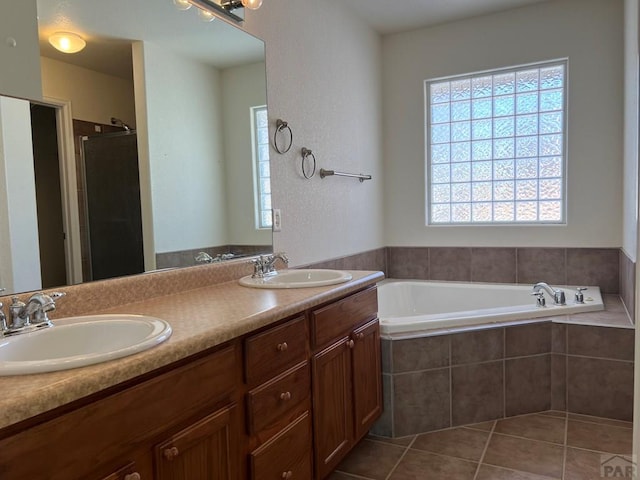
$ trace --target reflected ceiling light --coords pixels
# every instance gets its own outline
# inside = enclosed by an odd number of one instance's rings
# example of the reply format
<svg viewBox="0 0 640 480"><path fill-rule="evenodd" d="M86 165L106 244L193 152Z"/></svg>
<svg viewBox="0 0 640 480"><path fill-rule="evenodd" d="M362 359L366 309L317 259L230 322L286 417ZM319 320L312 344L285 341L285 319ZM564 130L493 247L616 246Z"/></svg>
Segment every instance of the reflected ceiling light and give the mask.
<svg viewBox="0 0 640 480"><path fill-rule="evenodd" d="M173 0L173 2L177 9L182 10L186 10L191 9L192 5L189 0Z"/></svg>
<svg viewBox="0 0 640 480"><path fill-rule="evenodd" d="M203 21L210 22L214 20L215 19L215 15L211 12L207 10L199 8L198 11L198 15Z"/></svg>
<svg viewBox="0 0 640 480"><path fill-rule="evenodd" d="M86 45L86 41L77 34L70 32L56 32L49 36L49 43L55 48L61 52L66 53L76 53L84 49Z"/></svg>

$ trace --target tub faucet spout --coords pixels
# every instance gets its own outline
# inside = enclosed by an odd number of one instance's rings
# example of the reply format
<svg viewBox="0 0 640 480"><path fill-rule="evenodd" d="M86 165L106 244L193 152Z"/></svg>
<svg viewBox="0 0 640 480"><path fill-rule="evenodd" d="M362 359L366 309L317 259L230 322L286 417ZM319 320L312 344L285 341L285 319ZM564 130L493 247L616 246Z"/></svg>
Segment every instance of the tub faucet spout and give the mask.
<svg viewBox="0 0 640 480"><path fill-rule="evenodd" d="M541 290L545 290L553 299L555 305L566 305L565 293L561 290L550 287L547 283L543 282L539 282L533 286L533 290L534 294L538 294Z"/></svg>

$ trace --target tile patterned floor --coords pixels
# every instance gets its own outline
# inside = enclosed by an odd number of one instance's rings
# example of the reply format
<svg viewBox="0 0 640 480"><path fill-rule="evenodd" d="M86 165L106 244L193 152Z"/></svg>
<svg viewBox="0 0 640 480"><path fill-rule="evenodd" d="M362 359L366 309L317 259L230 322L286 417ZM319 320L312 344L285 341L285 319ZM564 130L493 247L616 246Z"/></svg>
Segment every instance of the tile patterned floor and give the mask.
<svg viewBox="0 0 640 480"><path fill-rule="evenodd" d="M526 415L396 439L367 436L338 467L328 480L414 480L601 480L601 462L611 458L619 465L624 465L625 460L615 459L615 455L630 455L632 448L632 423L553 411Z"/></svg>

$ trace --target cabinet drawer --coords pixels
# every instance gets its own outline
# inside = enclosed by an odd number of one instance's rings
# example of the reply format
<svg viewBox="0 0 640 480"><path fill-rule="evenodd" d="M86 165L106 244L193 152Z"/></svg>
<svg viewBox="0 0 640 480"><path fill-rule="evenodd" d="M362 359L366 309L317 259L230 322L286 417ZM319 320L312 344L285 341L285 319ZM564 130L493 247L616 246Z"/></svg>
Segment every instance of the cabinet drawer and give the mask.
<svg viewBox="0 0 640 480"><path fill-rule="evenodd" d="M246 379L248 384L254 385L282 372L296 364L306 360L308 353L308 337L305 317L299 317L280 326L272 328L262 333L250 337L245 341L246 369Z"/></svg>
<svg viewBox="0 0 640 480"><path fill-rule="evenodd" d="M252 480L271 480L276 479L295 480L312 479L311 440L311 419L307 412L270 441L251 453L251 466Z"/></svg>
<svg viewBox="0 0 640 480"><path fill-rule="evenodd" d="M319 309L313 311L311 315L312 323L312 336L315 347L320 347L335 339L348 334L357 326L368 320L374 318L377 314L378 307L377 302L377 291L376 287L372 287Z"/></svg>
<svg viewBox="0 0 640 480"><path fill-rule="evenodd" d="M310 371L308 362L305 362L251 391L247 395L247 413L249 433L253 434L271 426L301 403L310 398Z"/></svg>

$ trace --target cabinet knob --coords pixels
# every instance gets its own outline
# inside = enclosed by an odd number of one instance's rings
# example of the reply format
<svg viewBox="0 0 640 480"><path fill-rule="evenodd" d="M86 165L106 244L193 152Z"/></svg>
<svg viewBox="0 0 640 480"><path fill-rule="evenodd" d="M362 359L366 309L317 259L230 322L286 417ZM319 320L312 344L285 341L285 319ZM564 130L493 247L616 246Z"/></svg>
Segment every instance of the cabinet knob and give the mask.
<svg viewBox="0 0 640 480"><path fill-rule="evenodd" d="M164 457L168 460L171 461L176 457L179 455L179 451L177 447L173 446L173 447L165 449L163 452Z"/></svg>
<svg viewBox="0 0 640 480"><path fill-rule="evenodd" d="M293 474L293 472L291 471L286 471L282 473L281 478L285 480L288 480L292 478Z"/></svg>
<svg viewBox="0 0 640 480"><path fill-rule="evenodd" d="M353 339L350 339L349 341L348 339L347 346L350 348L354 348L355 343Z"/></svg>
<svg viewBox="0 0 640 480"><path fill-rule="evenodd" d="M355 335L355 336L357 340L362 340L364 337L364 333L362 332L360 332Z"/></svg>
<svg viewBox="0 0 640 480"><path fill-rule="evenodd" d="M285 342L284 342L277 345L277 350L281 352L286 351L288 348L288 344Z"/></svg>
<svg viewBox="0 0 640 480"><path fill-rule="evenodd" d="M284 401L287 401L291 399L291 393L288 391L287 391L280 394L280 399Z"/></svg>
<svg viewBox="0 0 640 480"><path fill-rule="evenodd" d="M137 472L133 472L133 473L125 475L123 479L124 480L141 480L141 475Z"/></svg>

